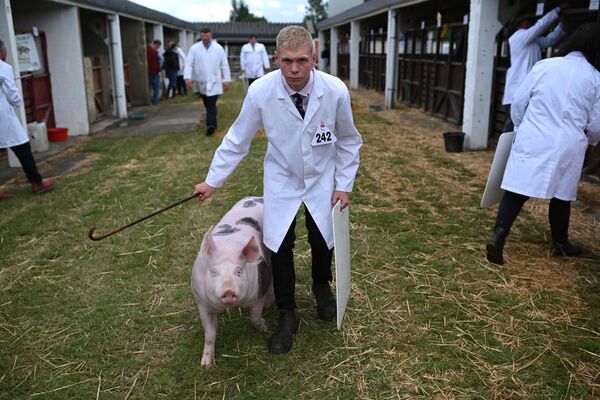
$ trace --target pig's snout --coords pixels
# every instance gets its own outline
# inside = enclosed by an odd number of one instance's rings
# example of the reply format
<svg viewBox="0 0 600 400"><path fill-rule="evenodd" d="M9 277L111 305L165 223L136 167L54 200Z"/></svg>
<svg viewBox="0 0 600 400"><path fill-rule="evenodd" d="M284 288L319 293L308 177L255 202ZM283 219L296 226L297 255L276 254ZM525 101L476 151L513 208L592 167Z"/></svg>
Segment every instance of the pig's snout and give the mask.
<svg viewBox="0 0 600 400"><path fill-rule="evenodd" d="M234 291L230 289L227 289L222 293L220 297L220 301L224 304L232 304L238 301L238 294Z"/></svg>

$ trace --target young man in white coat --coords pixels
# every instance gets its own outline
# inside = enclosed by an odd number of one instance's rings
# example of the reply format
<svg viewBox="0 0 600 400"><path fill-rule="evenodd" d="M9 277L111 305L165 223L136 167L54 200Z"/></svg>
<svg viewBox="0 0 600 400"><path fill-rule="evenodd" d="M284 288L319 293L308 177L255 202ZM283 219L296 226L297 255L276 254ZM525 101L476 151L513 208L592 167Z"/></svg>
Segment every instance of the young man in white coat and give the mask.
<svg viewBox="0 0 600 400"><path fill-rule="evenodd" d="M570 214L570 202L576 199L577 189L588 144L594 145L600 141L600 24L584 24L566 41L564 57L555 57L538 62L533 68L515 94L511 112L515 125L516 136L510 154L501 186L505 191L498 212L493 234L486 247L488 261L498 264L504 264L503 251L505 240L524 203L531 197L550 200L549 217L552 239L551 256L578 256L583 250L570 243L568 233Z"/></svg>
<svg viewBox="0 0 600 400"><path fill-rule="evenodd" d="M240 61L241 69L248 80L248 85L252 84L257 79L263 76L266 70L270 69L270 64L268 54L264 45L258 42L256 35L251 34L249 38L249 42L242 47L240 55Z"/></svg>
<svg viewBox="0 0 600 400"><path fill-rule="evenodd" d="M278 324L268 343L268 350L273 353L287 353L290 349L298 326L295 297L295 276L293 256L296 214L303 203L312 255L312 290L316 298L318 318L325 320L334 320L336 315L335 299L330 288L333 235L331 216L332 206L340 200L343 208L349 204L349 193L352 189L359 164L359 150L363 141L353 123L349 92L341 80L314 69L316 59L310 33L301 26L288 26L280 31L276 40L275 60L280 69L267 74L250 86L240 113L215 154L205 182L197 185L195 189L201 202L208 199L225 181L248 151L251 141L259 127L263 126L269 144L264 161L264 243L271 250L275 299L279 311Z"/></svg>
<svg viewBox="0 0 600 400"><path fill-rule="evenodd" d="M39 194L48 191L54 187L54 181L50 180L44 180L38 170L32 154L28 135L23 126L13 107L18 107L21 103L22 99L15 83L13 68L5 62L7 54L5 44L0 40L0 148L10 148L18 158L29 182L31 183L31 187L34 194ZM10 193L0 192L0 200L5 200L13 197Z"/></svg>
<svg viewBox="0 0 600 400"><path fill-rule="evenodd" d="M217 128L217 101L220 94L229 89L231 79L227 56L223 48L216 41L212 40L212 34L209 28L202 28L200 35L201 40L193 45L190 49L187 56L184 71L184 78L188 87L199 93L206 109L206 135L212 135Z"/></svg>
<svg viewBox="0 0 600 400"><path fill-rule="evenodd" d="M523 18L517 25L516 30L508 39L510 51L510 60L511 64L506 74L505 86L502 103L505 107L506 115L504 130L506 132L512 131L514 126L510 116L510 107L513 101L514 95L535 63L542 59L542 51L558 42L565 34L561 23L558 24L554 30L544 37L542 36L549 28L554 23L558 20L561 10L569 6L564 3L549 12L534 24L531 18Z"/></svg>

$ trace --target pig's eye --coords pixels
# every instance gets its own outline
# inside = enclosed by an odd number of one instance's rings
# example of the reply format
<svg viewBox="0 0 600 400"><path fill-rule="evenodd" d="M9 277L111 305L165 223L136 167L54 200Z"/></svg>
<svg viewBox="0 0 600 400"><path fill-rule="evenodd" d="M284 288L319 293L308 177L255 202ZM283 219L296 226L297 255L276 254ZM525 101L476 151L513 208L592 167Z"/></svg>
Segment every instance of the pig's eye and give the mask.
<svg viewBox="0 0 600 400"><path fill-rule="evenodd" d="M217 276L217 272L216 269L210 269L210 273L212 277L216 277Z"/></svg>
<svg viewBox="0 0 600 400"><path fill-rule="evenodd" d="M235 271L235 275L239 277L240 277L242 273L242 269L239 267L237 267Z"/></svg>

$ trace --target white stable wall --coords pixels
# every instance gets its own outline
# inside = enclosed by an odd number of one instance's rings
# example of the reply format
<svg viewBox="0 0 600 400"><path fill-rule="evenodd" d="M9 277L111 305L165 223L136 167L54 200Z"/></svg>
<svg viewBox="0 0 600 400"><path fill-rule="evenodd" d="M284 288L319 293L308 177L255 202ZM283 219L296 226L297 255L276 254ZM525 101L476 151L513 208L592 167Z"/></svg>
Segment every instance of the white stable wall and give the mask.
<svg viewBox="0 0 600 400"><path fill-rule="evenodd" d="M359 85L359 62L360 28L360 20L353 20L351 23L350 46L350 62L349 83L351 89L358 89Z"/></svg>
<svg viewBox="0 0 600 400"><path fill-rule="evenodd" d="M339 32L337 27L333 27L330 31L330 74L334 76L338 76L338 52Z"/></svg>
<svg viewBox="0 0 600 400"><path fill-rule="evenodd" d="M51 6L43 9L33 10L27 14L14 19L15 30L29 30L34 26L46 33L48 59L52 90L54 113L57 126L69 128L69 136L89 134L89 124L85 86L82 44L78 7L51 4Z"/></svg>
<svg viewBox="0 0 600 400"><path fill-rule="evenodd" d="M498 20L499 0L471 0L466 69L463 116L463 130L466 134L464 146L468 150L482 150L487 148L489 130L491 99L494 65L495 38L502 26Z"/></svg>

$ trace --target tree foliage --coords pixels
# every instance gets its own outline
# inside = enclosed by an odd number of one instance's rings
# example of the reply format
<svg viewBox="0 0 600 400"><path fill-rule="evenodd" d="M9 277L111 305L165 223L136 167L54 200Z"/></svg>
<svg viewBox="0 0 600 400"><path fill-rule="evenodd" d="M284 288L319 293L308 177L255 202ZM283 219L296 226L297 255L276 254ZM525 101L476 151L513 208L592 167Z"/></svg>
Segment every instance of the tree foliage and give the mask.
<svg viewBox="0 0 600 400"><path fill-rule="evenodd" d="M232 9L230 15L230 22L267 22L266 18L257 16L250 12L248 6L244 0L232 0Z"/></svg>
<svg viewBox="0 0 600 400"><path fill-rule="evenodd" d="M308 0L308 4L306 7L306 11L304 21L309 30L313 31L317 23L327 18L327 1L321 0Z"/></svg>

